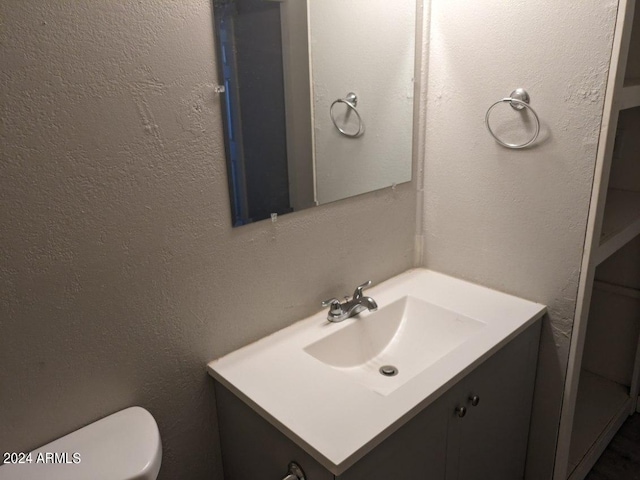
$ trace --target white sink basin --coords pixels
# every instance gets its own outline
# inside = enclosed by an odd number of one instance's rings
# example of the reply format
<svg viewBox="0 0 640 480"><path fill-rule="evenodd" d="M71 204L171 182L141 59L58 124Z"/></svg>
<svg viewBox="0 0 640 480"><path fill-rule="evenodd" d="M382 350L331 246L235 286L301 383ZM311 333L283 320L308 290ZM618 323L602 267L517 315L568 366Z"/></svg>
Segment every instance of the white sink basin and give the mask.
<svg viewBox="0 0 640 480"><path fill-rule="evenodd" d="M366 312L340 323L328 323L326 309L269 336L209 363L209 373L334 474L338 476L421 410L430 404L465 375L543 315L546 307L428 270L415 268L371 288L367 292L379 305L378 312ZM399 370L396 376L384 376L378 371L382 365L392 365Z"/></svg>
<svg viewBox="0 0 640 480"><path fill-rule="evenodd" d="M382 394L387 395L453 350L459 347L484 327L484 323L470 318L411 296L406 296L375 312L368 314L362 314L348 326L317 341L304 348L306 352L325 364L336 369L349 376L362 385ZM379 371L382 366L394 366L398 373L388 377Z"/></svg>

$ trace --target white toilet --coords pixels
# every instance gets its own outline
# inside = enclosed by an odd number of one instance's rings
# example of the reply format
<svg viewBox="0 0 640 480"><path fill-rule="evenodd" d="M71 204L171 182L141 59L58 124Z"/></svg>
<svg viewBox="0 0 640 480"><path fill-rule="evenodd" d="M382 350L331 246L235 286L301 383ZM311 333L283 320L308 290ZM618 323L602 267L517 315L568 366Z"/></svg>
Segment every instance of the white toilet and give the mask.
<svg viewBox="0 0 640 480"><path fill-rule="evenodd" d="M131 407L102 419L37 449L21 459L28 463L11 463L0 466L0 480L155 480L160 470L162 450L158 427L152 415L146 410L140 407ZM19 455L14 455L10 462L20 461Z"/></svg>

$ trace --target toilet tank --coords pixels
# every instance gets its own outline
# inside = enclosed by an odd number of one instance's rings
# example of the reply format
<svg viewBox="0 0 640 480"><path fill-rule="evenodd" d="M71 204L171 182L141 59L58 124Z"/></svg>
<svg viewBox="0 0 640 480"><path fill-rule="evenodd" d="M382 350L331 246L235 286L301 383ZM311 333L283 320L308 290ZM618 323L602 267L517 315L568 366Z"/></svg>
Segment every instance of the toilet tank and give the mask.
<svg viewBox="0 0 640 480"><path fill-rule="evenodd" d="M8 459L11 463L0 466L0 480L155 480L159 472L162 454L159 431L155 420L148 411L140 407L131 407L104 418L26 454L17 454ZM13 463L21 460L24 463ZM3 457L0 461L8 460Z"/></svg>

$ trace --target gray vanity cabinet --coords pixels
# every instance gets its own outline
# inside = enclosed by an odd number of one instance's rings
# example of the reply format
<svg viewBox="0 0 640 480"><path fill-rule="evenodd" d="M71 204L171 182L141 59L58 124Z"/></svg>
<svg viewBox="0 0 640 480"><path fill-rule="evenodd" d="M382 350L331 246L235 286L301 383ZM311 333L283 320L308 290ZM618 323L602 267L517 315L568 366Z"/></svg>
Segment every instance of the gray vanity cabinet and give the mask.
<svg viewBox="0 0 640 480"><path fill-rule="evenodd" d="M286 477L288 465L293 461L297 463L303 468L307 480L335 480L334 475L327 470L297 445L259 415L245 403L219 383L215 382L217 412L225 480L280 480Z"/></svg>
<svg viewBox="0 0 640 480"><path fill-rule="evenodd" d="M447 471L446 480L515 480L524 478L524 472L539 340L540 320L469 374L447 393L448 404Z"/></svg>
<svg viewBox="0 0 640 480"><path fill-rule="evenodd" d="M412 478L418 480L513 480L523 479L541 321L537 322L468 374L448 391L402 426L342 474L336 477L297 445L265 420L231 392L216 381L216 395L225 480L281 479L286 477L288 463L294 461L302 467L308 480L387 480L397 478Z"/></svg>
<svg viewBox="0 0 640 480"><path fill-rule="evenodd" d="M280 480L286 476L288 463L293 461L301 466L308 480L387 480L397 478L413 478L423 480L444 480L445 472L448 401L444 398L439 399L408 422L386 439L372 451L341 475L336 477L227 389L216 381L216 400L225 480L247 480L266 479Z"/></svg>
<svg viewBox="0 0 640 480"><path fill-rule="evenodd" d="M371 452L341 475L336 477L336 480L379 480L402 479L438 480L445 478L445 470L448 402L441 398L421 412L384 441Z"/></svg>

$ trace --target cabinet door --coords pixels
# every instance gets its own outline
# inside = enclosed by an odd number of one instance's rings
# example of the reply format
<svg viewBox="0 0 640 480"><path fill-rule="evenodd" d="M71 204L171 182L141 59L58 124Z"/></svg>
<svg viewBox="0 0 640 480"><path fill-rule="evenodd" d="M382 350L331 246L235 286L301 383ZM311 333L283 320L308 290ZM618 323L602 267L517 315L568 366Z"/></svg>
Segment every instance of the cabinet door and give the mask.
<svg viewBox="0 0 640 480"><path fill-rule="evenodd" d="M334 475L327 470L298 446L260 416L241 400L219 383L215 381L217 409L224 474L224 480L280 480L286 476L289 464L292 460L301 466L308 480L334 480Z"/></svg>
<svg viewBox="0 0 640 480"><path fill-rule="evenodd" d="M523 478L530 420L540 326L539 321L487 360L455 386L447 396L450 401L447 453L447 480L515 480ZM464 416L460 416L456 408L465 408ZM475 395L479 398L476 407L471 400Z"/></svg>
<svg viewBox="0 0 640 480"><path fill-rule="evenodd" d="M440 398L412 419L336 479L339 480L383 480L404 479L427 480L445 480L447 420L447 411L449 403L445 398Z"/></svg>

